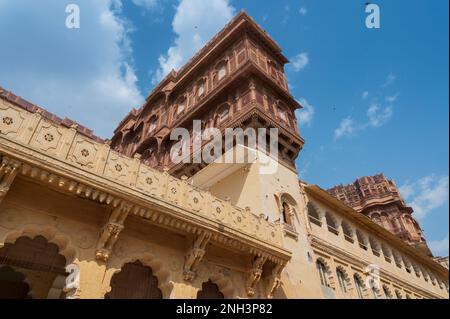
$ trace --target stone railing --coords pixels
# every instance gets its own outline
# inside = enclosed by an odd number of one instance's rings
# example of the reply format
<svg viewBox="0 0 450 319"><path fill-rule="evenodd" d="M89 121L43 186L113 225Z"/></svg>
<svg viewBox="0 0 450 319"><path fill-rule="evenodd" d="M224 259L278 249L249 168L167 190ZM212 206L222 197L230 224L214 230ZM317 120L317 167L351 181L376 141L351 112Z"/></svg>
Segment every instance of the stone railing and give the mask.
<svg viewBox="0 0 450 319"><path fill-rule="evenodd" d="M143 164L138 158L130 158L112 150L108 144L97 141L78 132L75 127L66 127L45 118L38 112L34 113L0 99L0 136L19 144L52 159L82 170L84 172L93 174L109 181L131 189L149 197L153 197L180 208L230 228L234 231L279 247L281 246L281 233L276 225L265 220L262 216L258 216L247 210L234 206L228 201L222 200L203 190L188 184L187 180L178 179L165 172L161 172Z"/></svg>

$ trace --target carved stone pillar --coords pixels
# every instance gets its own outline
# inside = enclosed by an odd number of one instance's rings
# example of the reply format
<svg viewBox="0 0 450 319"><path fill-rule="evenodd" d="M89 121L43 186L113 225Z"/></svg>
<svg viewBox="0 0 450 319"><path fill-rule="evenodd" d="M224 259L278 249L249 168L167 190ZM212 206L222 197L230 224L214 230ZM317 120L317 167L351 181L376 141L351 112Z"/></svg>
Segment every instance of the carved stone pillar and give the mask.
<svg viewBox="0 0 450 319"><path fill-rule="evenodd" d="M206 246L211 238L211 233L203 232L195 238L194 243L192 247L188 252L185 257L185 261L183 269L183 278L187 281L191 281L195 278L196 274L196 270L204 255Z"/></svg>
<svg viewBox="0 0 450 319"><path fill-rule="evenodd" d="M96 259L106 262L109 257L114 245L116 242L120 233L124 227L124 222L130 211L133 204L123 203L118 206L119 207L114 208L109 219L103 227L98 240L96 252Z"/></svg>
<svg viewBox="0 0 450 319"><path fill-rule="evenodd" d="M9 190L11 185L14 180L21 165L19 161L5 157L3 157L0 167L0 204L3 199Z"/></svg>
<svg viewBox="0 0 450 319"><path fill-rule="evenodd" d="M255 289L258 282L260 281L263 269L263 266L267 258L268 257L262 256L256 256L253 262L252 267L248 273L248 276L246 284L246 292L248 296L253 296L255 293Z"/></svg>

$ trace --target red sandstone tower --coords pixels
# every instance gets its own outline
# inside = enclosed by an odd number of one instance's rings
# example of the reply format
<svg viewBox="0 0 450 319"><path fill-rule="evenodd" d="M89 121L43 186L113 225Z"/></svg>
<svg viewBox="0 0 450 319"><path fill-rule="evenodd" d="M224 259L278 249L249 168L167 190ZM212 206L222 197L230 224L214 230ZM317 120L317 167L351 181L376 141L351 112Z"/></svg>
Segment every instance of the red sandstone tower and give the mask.
<svg viewBox="0 0 450 319"><path fill-rule="evenodd" d="M338 185L328 190L329 193L361 213L362 213L406 242L428 255L432 255L427 245L421 228L417 221L412 217L413 209L407 205L401 196L397 187L393 180L388 180L382 173L374 176L367 176L359 178L353 183L348 185Z"/></svg>
<svg viewBox="0 0 450 319"><path fill-rule="evenodd" d="M133 109L118 126L114 133L111 144L114 149L129 156L139 155L141 160L154 167L168 169L171 174L179 177L183 175L190 177L208 164L202 163L171 163L170 150L177 141L170 140L170 133L173 128L180 127L188 129L192 134L193 120L201 120L202 129L213 127L219 128L223 134L225 128L278 128L278 159L280 163L295 171L295 160L304 143L300 136L294 113L300 106L289 91L283 67L288 61L277 44L245 12L241 12L231 21L179 70L170 72L152 91L144 104L137 110Z"/></svg>

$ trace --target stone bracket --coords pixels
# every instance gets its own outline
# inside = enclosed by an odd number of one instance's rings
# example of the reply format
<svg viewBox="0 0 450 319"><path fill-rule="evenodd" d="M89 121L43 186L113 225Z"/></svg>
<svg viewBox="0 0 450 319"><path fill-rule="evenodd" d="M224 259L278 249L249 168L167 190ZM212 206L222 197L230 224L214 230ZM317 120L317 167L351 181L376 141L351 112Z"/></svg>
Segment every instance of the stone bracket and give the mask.
<svg viewBox="0 0 450 319"><path fill-rule="evenodd" d="M6 195L10 188L15 178L22 163L16 160L8 158L5 155L2 159L0 166L0 203Z"/></svg>
<svg viewBox="0 0 450 319"><path fill-rule="evenodd" d="M121 231L123 230L124 226L124 222L126 218L130 212L133 205L128 203L123 202L122 204L115 208L113 210L109 219L105 224L101 231L97 244L96 255L96 259L106 262L108 259Z"/></svg>
<svg viewBox="0 0 450 319"><path fill-rule="evenodd" d="M193 245L186 255L183 270L183 279L187 281L191 281L195 278L196 274L196 270L204 255L206 251L206 246L211 238L211 234L207 232L203 232L195 238Z"/></svg>
<svg viewBox="0 0 450 319"><path fill-rule="evenodd" d="M252 267L248 273L248 277L246 283L246 291L248 296L253 296L255 293L255 289L258 282L260 281L263 269L263 266L267 259L267 257L265 256L255 256L252 266Z"/></svg>
<svg viewBox="0 0 450 319"><path fill-rule="evenodd" d="M277 263L273 269L269 278L268 289L267 297L272 299L274 294L281 284L281 274L286 264L286 262L280 262L282 263Z"/></svg>

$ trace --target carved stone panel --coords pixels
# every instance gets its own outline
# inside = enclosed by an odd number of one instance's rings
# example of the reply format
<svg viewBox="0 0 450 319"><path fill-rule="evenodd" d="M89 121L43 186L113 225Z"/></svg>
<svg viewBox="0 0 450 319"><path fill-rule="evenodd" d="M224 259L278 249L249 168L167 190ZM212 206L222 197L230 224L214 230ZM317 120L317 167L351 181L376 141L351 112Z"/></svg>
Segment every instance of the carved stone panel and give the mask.
<svg viewBox="0 0 450 319"><path fill-rule="evenodd" d="M182 194L181 194L183 190L182 187L182 181L172 177L169 177L168 179L166 195L167 199L168 200L173 203L179 205L181 205Z"/></svg>
<svg viewBox="0 0 450 319"><path fill-rule="evenodd" d="M63 133L63 128L58 127L47 121L43 120L40 123L32 139L30 144L35 147L39 148L49 154L55 155L57 149L61 140Z"/></svg>
<svg viewBox="0 0 450 319"><path fill-rule="evenodd" d="M191 209L196 212L199 212L203 210L205 205L206 200L207 200L204 192L200 192L202 191L196 189L190 188L188 192L186 194L186 205Z"/></svg>
<svg viewBox="0 0 450 319"><path fill-rule="evenodd" d="M119 181L125 184L129 184L130 180L130 176L132 176L131 166L132 160L117 153L111 152L106 164L105 173L105 177L109 178L113 180Z"/></svg>
<svg viewBox="0 0 450 319"><path fill-rule="evenodd" d="M138 175L136 183L136 187L142 191L143 191L154 196L162 196L165 192L165 180L163 174L156 171L144 165L140 165L140 169Z"/></svg>
<svg viewBox="0 0 450 319"><path fill-rule="evenodd" d="M16 137L21 126L25 119L24 115L18 111L9 106L4 102L0 100L0 134L10 136L8 137L14 138Z"/></svg>
<svg viewBox="0 0 450 319"><path fill-rule="evenodd" d="M85 138L79 135L77 135L74 140L73 144L69 152L68 159L71 162L85 168L92 170L94 169L95 165L96 156L100 148L100 144L96 143Z"/></svg>

